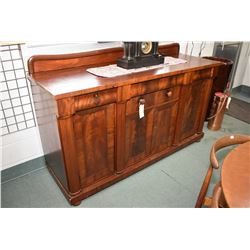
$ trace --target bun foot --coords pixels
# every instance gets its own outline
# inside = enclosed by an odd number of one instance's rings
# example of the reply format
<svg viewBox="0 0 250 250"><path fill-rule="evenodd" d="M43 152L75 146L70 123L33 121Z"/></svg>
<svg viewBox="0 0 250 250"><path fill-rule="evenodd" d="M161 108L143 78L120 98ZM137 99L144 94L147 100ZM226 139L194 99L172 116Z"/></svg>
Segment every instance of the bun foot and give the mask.
<svg viewBox="0 0 250 250"><path fill-rule="evenodd" d="M79 201L71 202L71 205L74 206L79 206L81 204L81 200Z"/></svg>

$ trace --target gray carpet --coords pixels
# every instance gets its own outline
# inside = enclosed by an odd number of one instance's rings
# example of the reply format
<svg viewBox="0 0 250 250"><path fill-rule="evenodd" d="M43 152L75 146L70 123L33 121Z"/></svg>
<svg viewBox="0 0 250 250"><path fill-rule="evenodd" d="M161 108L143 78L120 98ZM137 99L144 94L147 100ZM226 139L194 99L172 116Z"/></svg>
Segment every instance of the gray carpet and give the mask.
<svg viewBox="0 0 250 250"><path fill-rule="evenodd" d="M228 115L245 122L249 124L250 124L250 103L244 101L236 98L232 97L232 99L230 103L229 110L225 113Z"/></svg>

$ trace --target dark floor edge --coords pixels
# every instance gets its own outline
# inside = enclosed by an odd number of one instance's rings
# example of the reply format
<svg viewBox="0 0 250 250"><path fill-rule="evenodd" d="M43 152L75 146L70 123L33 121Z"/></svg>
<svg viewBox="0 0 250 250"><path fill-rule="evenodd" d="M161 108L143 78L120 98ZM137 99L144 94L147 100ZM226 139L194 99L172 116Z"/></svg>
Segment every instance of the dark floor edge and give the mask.
<svg viewBox="0 0 250 250"><path fill-rule="evenodd" d="M249 125L250 123L246 121L240 119L236 117L229 113L225 113L225 115L227 115L231 117L232 118L236 119Z"/></svg>
<svg viewBox="0 0 250 250"><path fill-rule="evenodd" d="M247 102L243 100L238 99L234 97L232 97L232 99L230 103L229 108L226 112L226 114L240 120L249 124L250 124L250 103Z"/></svg>
<svg viewBox="0 0 250 250"><path fill-rule="evenodd" d="M246 85L241 85L241 87L240 91L245 93L250 96L250 87Z"/></svg>
<svg viewBox="0 0 250 250"><path fill-rule="evenodd" d="M22 176L34 171L35 171L44 167L46 167L45 159L44 156L42 156L20 164L14 166L3 170L1 172L1 183L4 183Z"/></svg>
<svg viewBox="0 0 250 250"><path fill-rule="evenodd" d="M242 85L238 86L234 88L231 90L232 96L235 94L237 94L237 93L247 97L250 97L250 87L245 85Z"/></svg>

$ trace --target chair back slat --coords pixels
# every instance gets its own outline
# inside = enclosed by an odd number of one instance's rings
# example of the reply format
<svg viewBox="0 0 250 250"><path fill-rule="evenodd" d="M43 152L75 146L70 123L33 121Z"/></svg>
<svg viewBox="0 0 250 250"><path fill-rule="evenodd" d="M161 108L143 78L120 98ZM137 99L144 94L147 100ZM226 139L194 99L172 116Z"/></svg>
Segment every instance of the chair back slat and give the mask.
<svg viewBox="0 0 250 250"><path fill-rule="evenodd" d="M225 147L233 145L245 143L245 142L250 141L250 136L235 134L237 135L225 136L223 137L218 140L213 144L210 154L210 161L213 167L214 168L218 169L219 168L219 164L216 155L217 151Z"/></svg>

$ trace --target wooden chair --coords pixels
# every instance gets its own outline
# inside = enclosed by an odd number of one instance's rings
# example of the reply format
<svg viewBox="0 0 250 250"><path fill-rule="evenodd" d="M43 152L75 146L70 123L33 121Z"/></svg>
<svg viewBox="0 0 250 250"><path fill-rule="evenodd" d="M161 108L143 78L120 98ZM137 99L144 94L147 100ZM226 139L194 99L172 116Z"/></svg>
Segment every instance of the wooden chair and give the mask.
<svg viewBox="0 0 250 250"><path fill-rule="evenodd" d="M217 183L214 189L213 195L212 199L211 197L207 197L206 195L208 188L213 172L214 169L218 169L219 168L219 164L217 159L216 156L217 151L225 147L233 145L245 143L245 142L250 141L250 136L244 135L238 135L240 134L236 135L226 136L219 139L213 144L210 154L210 164L199 194L195 207L196 208L201 208L203 205L209 207L225 207L226 205L226 201L225 201L220 182Z"/></svg>

